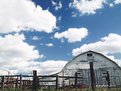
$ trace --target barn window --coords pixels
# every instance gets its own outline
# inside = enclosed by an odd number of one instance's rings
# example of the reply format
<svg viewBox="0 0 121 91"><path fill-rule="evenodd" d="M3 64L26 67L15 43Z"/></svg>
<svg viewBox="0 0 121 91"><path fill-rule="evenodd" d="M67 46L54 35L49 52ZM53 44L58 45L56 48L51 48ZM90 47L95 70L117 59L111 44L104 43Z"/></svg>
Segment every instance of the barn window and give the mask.
<svg viewBox="0 0 121 91"><path fill-rule="evenodd" d="M92 57L92 53L88 53L87 55L88 57Z"/></svg>

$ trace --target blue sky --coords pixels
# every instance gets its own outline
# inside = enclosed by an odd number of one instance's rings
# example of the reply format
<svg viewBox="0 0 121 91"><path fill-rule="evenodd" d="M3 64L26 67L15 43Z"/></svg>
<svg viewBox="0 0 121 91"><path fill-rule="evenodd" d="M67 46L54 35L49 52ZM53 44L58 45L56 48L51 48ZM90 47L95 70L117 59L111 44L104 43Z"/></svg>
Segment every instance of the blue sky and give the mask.
<svg viewBox="0 0 121 91"><path fill-rule="evenodd" d="M109 33L112 33L121 34L121 8L120 4L113 7L111 7L108 5L104 4L104 6L102 9L98 10L97 10L96 14L94 14L86 15L88 14L82 15L76 9L68 7L71 2L70 0L67 1L63 0L59 0L53 1L54 2L58 4L60 1L62 5L62 8L58 10L55 10L55 6L54 8L51 0L49 0L46 2L45 2L42 0L32 0L34 1L36 5L38 5L42 6L43 9L48 9L52 14L56 16L56 18L62 17L61 18L61 20L57 20L57 25L59 29L55 29L53 33L51 34L42 34L44 33L36 34L36 32L34 36L40 36L38 37L45 36L47 37L43 37L43 39L39 41L29 41L35 43L39 42L46 43L50 42L54 44L54 47L48 48L47 47L42 45L40 48L40 46L41 45L36 46L46 55L47 55L47 58L44 59L57 59L68 60L72 58L72 54L71 53L74 48L79 47L84 44L95 42L101 40L99 39L105 36L108 36ZM70 28L80 28L83 27L87 28L89 33L87 37L81 41L80 41L73 43L68 43L67 40L64 40L64 43L61 43L60 40L54 39L50 39L54 34L56 32L62 32L67 30ZM73 12L78 15L75 17L73 17L72 12ZM61 49L60 47L61 45Z"/></svg>
<svg viewBox="0 0 121 91"><path fill-rule="evenodd" d="M1 18L0 25L0 42L1 40L0 47L1 45L0 51L1 57L0 55L2 75L3 74L7 73L2 70L7 70L11 72L11 74L18 74L22 73L24 74L31 73L32 69L37 69L40 74L49 74L60 71L63 66L75 56L83 52L90 50L100 52L109 57L115 61L121 66L121 56L120 58L121 52L121 0L45 0L11 0L13 1L3 0L0 5L0 15L1 13L0 20ZM44 71L42 70L48 68Z"/></svg>

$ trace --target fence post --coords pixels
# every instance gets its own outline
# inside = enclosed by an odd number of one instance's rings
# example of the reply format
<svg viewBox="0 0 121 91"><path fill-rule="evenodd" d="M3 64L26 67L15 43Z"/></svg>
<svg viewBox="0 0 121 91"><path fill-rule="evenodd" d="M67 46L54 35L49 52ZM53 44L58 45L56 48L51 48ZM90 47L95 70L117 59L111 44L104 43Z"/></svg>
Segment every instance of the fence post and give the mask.
<svg viewBox="0 0 121 91"><path fill-rule="evenodd" d="M77 76L77 72L75 72L75 88L77 88L77 80L78 82Z"/></svg>
<svg viewBox="0 0 121 91"><path fill-rule="evenodd" d="M110 88L110 76L108 71L106 72L107 74L107 78L106 79L108 84L108 88Z"/></svg>
<svg viewBox="0 0 121 91"><path fill-rule="evenodd" d="M17 75L15 86L16 89L18 89L18 77Z"/></svg>
<svg viewBox="0 0 121 91"><path fill-rule="evenodd" d="M58 88L58 75L56 75L56 91Z"/></svg>
<svg viewBox="0 0 121 91"><path fill-rule="evenodd" d="M93 91L95 91L96 84L94 71L93 66L93 62L89 62L90 66L90 70L91 82L91 87Z"/></svg>
<svg viewBox="0 0 121 91"><path fill-rule="evenodd" d="M33 80L32 87L32 91L37 91L38 89L38 82L40 82L36 80L38 80L37 77L38 79L37 75L37 71L35 70L33 70Z"/></svg>
<svg viewBox="0 0 121 91"><path fill-rule="evenodd" d="M20 73L20 86L19 84L20 88L19 86L20 90L21 91L22 91L22 75Z"/></svg>
<svg viewBox="0 0 121 91"><path fill-rule="evenodd" d="M1 79L2 79L1 82L1 88L4 89L4 76L2 76Z"/></svg>

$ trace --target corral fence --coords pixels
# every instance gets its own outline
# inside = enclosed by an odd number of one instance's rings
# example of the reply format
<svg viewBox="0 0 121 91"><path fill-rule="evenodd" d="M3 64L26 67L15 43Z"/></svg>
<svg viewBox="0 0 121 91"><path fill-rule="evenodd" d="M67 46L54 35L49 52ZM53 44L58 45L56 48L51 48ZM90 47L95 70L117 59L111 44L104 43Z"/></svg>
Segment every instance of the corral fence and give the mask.
<svg viewBox="0 0 121 91"><path fill-rule="evenodd" d="M92 81L90 85L91 86L84 85L86 84L81 84L82 79L85 80L87 79L83 79L83 77L78 76L78 73L75 73L75 76L66 76L50 75L37 75L37 71L35 69L33 72L33 75L8 75L0 76L0 91L121 91L121 86L111 86L110 84L110 80L108 76L109 76L107 72L107 74L106 81L107 79L107 84L103 86L96 86L95 81L94 83L93 74L92 77ZM68 80L68 84L67 86L67 82L65 86L65 80ZM68 79L74 80L74 83L70 82L70 80Z"/></svg>

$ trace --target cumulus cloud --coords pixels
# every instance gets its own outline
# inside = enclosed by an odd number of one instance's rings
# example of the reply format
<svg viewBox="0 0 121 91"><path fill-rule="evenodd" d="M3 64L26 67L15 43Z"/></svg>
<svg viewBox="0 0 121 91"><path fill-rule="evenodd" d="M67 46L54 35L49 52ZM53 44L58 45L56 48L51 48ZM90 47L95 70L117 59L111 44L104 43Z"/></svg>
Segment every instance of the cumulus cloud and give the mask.
<svg viewBox="0 0 121 91"><path fill-rule="evenodd" d="M79 10L79 11L82 15L87 14L94 14L97 12L95 11L103 8L103 4L104 4L106 0L74 0L72 1L74 2L69 5L72 6Z"/></svg>
<svg viewBox="0 0 121 91"><path fill-rule="evenodd" d="M8 61L9 60L5 60L8 59L12 61L23 60L23 59L28 60L30 60L35 59L40 57L38 56L40 56L38 51L34 49L36 48L35 47L30 45L23 41L25 41L25 37L22 33L21 35L17 34L13 35L9 34L9 35L4 36L6 37L0 37L0 56L1 62L0 62L1 64Z"/></svg>
<svg viewBox="0 0 121 91"><path fill-rule="evenodd" d="M54 37L58 39L63 39L64 38L68 40L68 42L73 43L79 41L80 41L88 35L88 30L85 28L69 28L68 30L61 33L58 33L58 32L54 34Z"/></svg>
<svg viewBox="0 0 121 91"><path fill-rule="evenodd" d="M51 13L47 10L44 10L40 7L42 6L37 5L37 6L31 1L33 0L11 0L13 1L6 0L2 0L0 3L0 33L1 33L18 32L22 30L24 31L28 30L33 31L31 30L42 31L49 33L52 32L55 27L56 29L56 17Z"/></svg>
<svg viewBox="0 0 121 91"><path fill-rule="evenodd" d="M54 46L53 43L44 44L48 47L53 47Z"/></svg>
<svg viewBox="0 0 121 91"><path fill-rule="evenodd" d="M40 59L44 57L44 55L43 54L39 54L38 50L36 50L34 46L30 45L25 42L25 36L22 34L16 34L12 35L10 34L3 37L0 37L0 75L15 74L28 74L32 73L32 70L37 70L39 74L48 74L55 73L61 70L63 66L67 63L67 61L59 60L49 60L42 62L38 61L34 61L39 58Z"/></svg>
<svg viewBox="0 0 121 91"><path fill-rule="evenodd" d="M114 5L121 4L121 0L110 0L112 1L108 0L73 0L72 3L69 4L69 7L73 8L72 7L78 10L81 14L82 15L88 14L86 15L95 14L96 12L96 11L104 8L104 5L108 5L110 7L114 7ZM76 14L73 14L71 15L75 17Z"/></svg>
<svg viewBox="0 0 121 91"><path fill-rule="evenodd" d="M11 34L7 35L4 37L0 37L0 66L4 68L9 67L16 66L14 65L18 64L22 62L25 62L36 59L41 57L41 54L40 56L38 50L35 50L35 47L30 45L25 42L24 43L25 38L23 34L19 35L20 34L10 35Z"/></svg>
<svg viewBox="0 0 121 91"><path fill-rule="evenodd" d="M0 70L1 74L0 72L1 75L5 75L6 74L7 76L9 70L9 74L32 74L33 69L34 70L37 70L38 74L43 75L48 75L56 73L60 71L61 71L61 70L65 65L67 62L68 61L58 60L48 60L43 62L31 61L28 62L28 61L23 62L23 61L15 65L12 65L12 67L8 67L9 69L7 69L4 68ZM11 69L9 68L13 68L15 69Z"/></svg>
<svg viewBox="0 0 121 91"><path fill-rule="evenodd" d="M83 45L79 48L72 49L74 50L72 52L73 56L75 56L83 52L91 50L94 51L100 52L105 54L112 53L110 54L117 53L121 53L121 35L110 33L108 36L101 38L101 40L97 42L94 43L86 44Z"/></svg>

